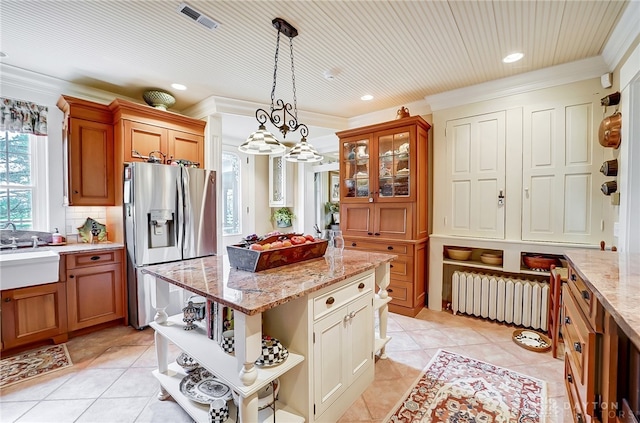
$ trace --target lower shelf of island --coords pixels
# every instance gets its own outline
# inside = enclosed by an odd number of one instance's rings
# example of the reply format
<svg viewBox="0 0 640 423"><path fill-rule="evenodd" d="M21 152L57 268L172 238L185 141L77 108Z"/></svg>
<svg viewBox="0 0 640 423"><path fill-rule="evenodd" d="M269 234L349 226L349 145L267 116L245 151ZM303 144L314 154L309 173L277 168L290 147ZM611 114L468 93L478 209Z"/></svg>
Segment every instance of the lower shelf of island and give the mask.
<svg viewBox="0 0 640 423"><path fill-rule="evenodd" d="M257 367L258 373L256 381L250 385L244 385L239 376L239 368L237 360L234 356L225 352L218 343L207 336L206 328L200 325L195 329L186 331L182 320L183 314L168 317L165 323L159 324L153 321L150 325L158 334L191 356L202 367L208 370L242 397L247 397L257 392L271 382L304 361L304 356L290 351L286 360L277 365L269 367ZM196 403L185 397L181 392L179 386L186 373L175 363L171 363L167 372L154 371L154 374L166 391L197 421L208 422L208 406ZM304 422L304 418L299 416L296 412L277 402L276 417L278 422ZM259 416L264 416L273 415L271 409L266 409L259 412Z"/></svg>
<svg viewBox="0 0 640 423"><path fill-rule="evenodd" d="M189 399L183 395L180 389L180 384L186 373L177 364L171 363L167 372L162 373L157 370L152 371L155 376L166 391L196 422L209 423L209 405L195 402ZM297 414L295 410L290 409L278 401L275 402L275 421L286 423L302 423L306 420ZM258 412L258 423L266 423L274 421L272 408L267 407ZM229 419L225 422L232 423L236 423L236 407L233 401L229 399L228 403L229 409Z"/></svg>

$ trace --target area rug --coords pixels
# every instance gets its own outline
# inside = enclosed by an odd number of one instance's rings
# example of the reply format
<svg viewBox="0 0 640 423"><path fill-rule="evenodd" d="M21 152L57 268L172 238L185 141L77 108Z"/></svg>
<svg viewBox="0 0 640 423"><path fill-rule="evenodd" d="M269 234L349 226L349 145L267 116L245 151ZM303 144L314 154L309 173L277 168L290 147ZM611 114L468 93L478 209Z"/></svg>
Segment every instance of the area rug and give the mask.
<svg viewBox="0 0 640 423"><path fill-rule="evenodd" d="M29 351L0 360L0 388L4 388L19 382L31 379L44 374L63 369L72 365L70 357L65 343L41 348Z"/></svg>
<svg viewBox="0 0 640 423"><path fill-rule="evenodd" d="M488 363L440 349L427 366L421 376L384 421L389 422L416 423L445 422L456 423L545 422L546 382Z"/></svg>

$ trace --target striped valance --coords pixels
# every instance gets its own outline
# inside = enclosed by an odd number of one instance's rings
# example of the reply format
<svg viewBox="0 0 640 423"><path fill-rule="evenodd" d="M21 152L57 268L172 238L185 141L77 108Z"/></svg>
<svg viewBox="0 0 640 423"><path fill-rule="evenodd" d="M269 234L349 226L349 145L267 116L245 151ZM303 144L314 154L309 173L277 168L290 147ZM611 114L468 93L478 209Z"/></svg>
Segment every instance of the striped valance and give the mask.
<svg viewBox="0 0 640 423"><path fill-rule="evenodd" d="M31 102L0 97L1 102L0 107L0 130L6 131L39 135L47 135L47 116L48 108Z"/></svg>

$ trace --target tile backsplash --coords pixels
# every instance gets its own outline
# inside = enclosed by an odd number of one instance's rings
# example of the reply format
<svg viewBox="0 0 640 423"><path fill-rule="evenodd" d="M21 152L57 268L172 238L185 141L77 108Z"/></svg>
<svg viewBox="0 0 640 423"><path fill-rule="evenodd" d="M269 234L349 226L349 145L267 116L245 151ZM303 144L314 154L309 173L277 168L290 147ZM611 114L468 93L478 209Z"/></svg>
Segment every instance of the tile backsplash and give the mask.
<svg viewBox="0 0 640 423"><path fill-rule="evenodd" d="M78 235L78 227L81 227L85 223L86 219L90 217L99 222L105 225L107 220L106 213L106 207L90 207L74 206L74 207L66 207L65 228L57 228L65 235Z"/></svg>

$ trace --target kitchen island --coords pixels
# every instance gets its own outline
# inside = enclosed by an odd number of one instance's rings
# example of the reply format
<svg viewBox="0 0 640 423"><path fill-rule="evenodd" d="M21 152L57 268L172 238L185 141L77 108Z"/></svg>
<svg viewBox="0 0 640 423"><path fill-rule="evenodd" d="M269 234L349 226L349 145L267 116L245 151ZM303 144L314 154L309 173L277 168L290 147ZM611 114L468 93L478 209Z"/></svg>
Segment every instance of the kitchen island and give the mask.
<svg viewBox="0 0 640 423"><path fill-rule="evenodd" d="M156 347L158 358L158 370L154 372L162 387L161 395L170 395L197 421L208 421L206 405L197 404L182 395L179 386L185 372L167 355L168 343L172 342L239 394L239 422L255 422L269 420L270 409L258 411L258 391L278 378L280 385L275 413L278 421L336 421L373 380L375 351L384 359L384 347L390 338L386 336L386 327L390 262L396 257L388 254L345 251L342 257L327 256L255 273L232 269L226 256L214 256L146 267L143 272L169 283L157 283L157 317L151 325L156 331ZM235 356L225 353L219 345L208 337L206 326L185 332L182 315L168 316L164 313L171 285L175 285L234 310ZM288 358L278 365L258 367L255 363L262 351L261 345L263 334L276 338L289 350ZM374 328L373 310L379 313L378 332ZM232 404L231 421L236 417Z"/></svg>

